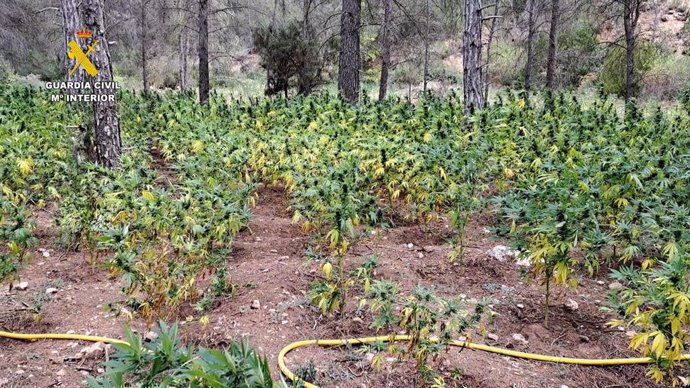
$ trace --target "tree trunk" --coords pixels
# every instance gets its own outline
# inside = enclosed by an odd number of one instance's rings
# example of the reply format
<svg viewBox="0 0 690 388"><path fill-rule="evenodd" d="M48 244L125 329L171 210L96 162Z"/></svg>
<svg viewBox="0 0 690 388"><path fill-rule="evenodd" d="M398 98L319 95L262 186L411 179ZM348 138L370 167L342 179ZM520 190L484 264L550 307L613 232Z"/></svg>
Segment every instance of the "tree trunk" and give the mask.
<svg viewBox="0 0 690 388"><path fill-rule="evenodd" d="M553 89L555 88L555 74L557 42L558 24L560 15L559 14L559 0L552 0L551 18L549 34L549 38L547 60L547 65L546 84L548 88Z"/></svg>
<svg viewBox="0 0 690 388"><path fill-rule="evenodd" d="M499 4L498 2L494 4L494 12L489 31L489 35L487 41L486 58L484 64L484 70L482 74L482 83L484 87L484 101L488 101L489 87L490 83L488 80L490 59L491 57L491 50L496 24L498 17Z"/></svg>
<svg viewBox="0 0 690 388"><path fill-rule="evenodd" d="M83 48L84 52L97 71L95 76L90 75L80 66L71 76L68 75L68 81L113 82L112 70L107 39L105 35L105 26L103 8L103 0L61 0L62 7L66 41L69 42L73 40ZM114 98L103 98L104 102L99 98L93 105L95 156L96 162L104 166L112 168L118 166L121 150L121 142L117 108L117 104ZM115 90L101 88L95 89L91 92L96 95L115 95ZM84 28L92 32L91 37L85 39L76 37L76 32ZM75 62L67 56L67 67L71 68Z"/></svg>
<svg viewBox="0 0 690 388"><path fill-rule="evenodd" d="M427 90L427 86L429 71L428 73L429 51L429 37L430 27L429 0L426 0L426 28L424 42L424 64L423 73L424 71L423 78L423 92L425 93Z"/></svg>
<svg viewBox="0 0 690 388"><path fill-rule="evenodd" d="M384 100L386 96L387 92L388 77L390 62L390 48L389 33L392 10L392 0L383 0L384 12L383 24L381 30L380 36L381 42L381 71L379 87L379 100Z"/></svg>
<svg viewBox="0 0 690 388"><path fill-rule="evenodd" d="M302 23L303 21L302 30L302 38L306 40L308 36L310 29L310 22L309 18L310 16L311 0L304 0L303 3L303 18Z"/></svg>
<svg viewBox="0 0 690 388"><path fill-rule="evenodd" d="M532 80L531 78L534 59L534 54L533 50L534 38L536 30L535 21L535 0L528 0L527 6L528 18L528 26L527 49L527 58L525 66L525 74L524 87L526 91L530 91Z"/></svg>
<svg viewBox="0 0 690 388"><path fill-rule="evenodd" d="M208 0L199 0L199 12L198 16L199 28L199 46L198 50L199 60L199 101L203 104L207 103L209 96L209 71L208 26Z"/></svg>
<svg viewBox="0 0 690 388"><path fill-rule="evenodd" d="M61 5L64 22L65 40L65 47L68 47L69 42L73 40L76 42L80 41L76 34L76 32L80 29L82 24L81 17L77 8L78 0L61 0ZM85 80L86 73L80 69L70 74L71 70L75 62L68 57L66 57L64 72L66 81L81 82Z"/></svg>
<svg viewBox="0 0 690 388"><path fill-rule="evenodd" d="M466 114L471 114L477 109L483 108L485 103L483 94L482 79L482 63L481 59L482 53L481 25L482 19L482 12L480 0L464 0L464 13L463 50L463 80L464 110Z"/></svg>
<svg viewBox="0 0 690 388"><path fill-rule="evenodd" d="M145 0L141 0L140 19L140 27L141 31L140 35L142 74L143 88L146 92L149 88L147 68L147 43L148 45L146 29L147 28L146 19L146 9L147 3Z"/></svg>
<svg viewBox="0 0 690 388"><path fill-rule="evenodd" d="M188 33L186 27L183 27L180 33L179 40L179 50L180 60L179 64L180 78L180 90L183 91L187 90L188 86L188 67L187 62L188 40Z"/></svg>
<svg viewBox="0 0 690 388"><path fill-rule="evenodd" d="M636 41L635 31L639 17L640 0L623 0L624 8L623 13L625 38L626 46L626 73L624 97L626 102L636 95L636 80L634 56Z"/></svg>
<svg viewBox="0 0 690 388"><path fill-rule="evenodd" d="M360 15L361 7L360 0L342 0L341 27L340 34L341 38L339 60L338 89L341 96L347 103L353 103L357 101L359 97L360 77L359 79L360 61Z"/></svg>

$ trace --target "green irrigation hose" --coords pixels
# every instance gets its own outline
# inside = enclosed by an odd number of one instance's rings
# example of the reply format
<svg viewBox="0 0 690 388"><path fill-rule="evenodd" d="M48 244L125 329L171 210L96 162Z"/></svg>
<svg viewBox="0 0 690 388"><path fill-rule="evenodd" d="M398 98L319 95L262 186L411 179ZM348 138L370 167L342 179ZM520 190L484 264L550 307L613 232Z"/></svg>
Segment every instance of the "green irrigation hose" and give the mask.
<svg viewBox="0 0 690 388"><path fill-rule="evenodd" d="M608 359L587 359L551 356L517 351L463 341L451 340L448 345L483 351L512 357L539 361L581 365L600 366L641 364L651 363L653 359L647 357ZM315 385L301 380L286 366L285 357L291 351L298 348L313 345L326 346L358 345L379 342L408 341L412 338L407 335L393 335L391 336L381 336L346 339L327 339L305 340L290 343L281 350L278 356L278 365L282 373L292 381L301 381L305 388L320 388ZM0 337L23 340L54 339L81 340L85 341L96 342L127 344L125 341L106 337L71 334L48 333L40 334L25 334L0 331ZM690 354L684 354L677 360L690 360Z"/></svg>

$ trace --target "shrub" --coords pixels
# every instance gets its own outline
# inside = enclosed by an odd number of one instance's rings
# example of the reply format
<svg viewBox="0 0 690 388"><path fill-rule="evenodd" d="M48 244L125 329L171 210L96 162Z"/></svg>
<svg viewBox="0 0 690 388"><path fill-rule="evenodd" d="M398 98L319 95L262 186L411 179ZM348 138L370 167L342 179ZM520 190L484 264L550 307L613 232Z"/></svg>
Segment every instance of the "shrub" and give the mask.
<svg viewBox="0 0 690 388"><path fill-rule="evenodd" d="M0 58L0 82L4 83L5 82L9 82L10 77L13 72L10 63L3 58Z"/></svg>
<svg viewBox="0 0 690 388"><path fill-rule="evenodd" d="M672 369L679 364L678 358L685 352L687 342L690 337L690 333L687 329L690 319L687 311L690 306L690 300L687 294L690 263L688 255L681 250L666 262L661 260L655 266L650 259L643 262L643 269L636 269L631 266L612 271L612 278L622 283L624 287L608 297L614 310L619 312L623 319L610 321L609 326L634 326L637 332L630 340L630 347L653 359L647 374L658 383L665 380L668 386L677 386L678 381L674 381L678 375Z"/></svg>
<svg viewBox="0 0 690 388"><path fill-rule="evenodd" d="M288 89L292 86L297 88L300 94L309 94L314 88L322 83L321 70L324 63L319 54L319 47L317 42L313 37L314 33L304 33L300 24L293 23L284 27L276 29L274 27L260 28L256 29L254 35L254 43L261 58L261 66L268 71L268 76L265 95L273 95L282 92L287 96Z"/></svg>
<svg viewBox="0 0 690 388"><path fill-rule="evenodd" d="M622 96L625 92L626 76L625 71L626 65L626 59L625 48L618 46L614 46L607 54L599 78L602 83L604 92L608 94L616 94ZM640 42L634 49L636 78L633 86L635 95L639 90L640 80L650 71L661 53L660 48L652 44Z"/></svg>
<svg viewBox="0 0 690 388"><path fill-rule="evenodd" d="M690 85L690 58L673 54L668 54L661 57L653 66L641 81L641 95L645 97L653 97L660 100L672 100L678 97L682 90L686 88Z"/></svg>
<svg viewBox="0 0 690 388"><path fill-rule="evenodd" d="M522 48L509 41L503 40L496 40L492 45L491 60L489 66L489 73L488 77L491 83L507 86L512 85L521 78L524 68L523 64L525 56Z"/></svg>
<svg viewBox="0 0 690 388"><path fill-rule="evenodd" d="M601 52L596 33L590 24L582 23L573 29L564 31L559 38L559 47L557 73L558 79L561 85L568 86L574 86L579 84L584 76L592 72L601 62Z"/></svg>
<svg viewBox="0 0 690 388"><path fill-rule="evenodd" d="M29 258L28 249L37 245L38 240L33 236L34 222L29 219L29 212L24 206L18 205L5 198L5 194L3 192L0 196L0 241L7 242L7 249L0 250L0 283L6 280L12 281L18 277L18 270L24 261Z"/></svg>

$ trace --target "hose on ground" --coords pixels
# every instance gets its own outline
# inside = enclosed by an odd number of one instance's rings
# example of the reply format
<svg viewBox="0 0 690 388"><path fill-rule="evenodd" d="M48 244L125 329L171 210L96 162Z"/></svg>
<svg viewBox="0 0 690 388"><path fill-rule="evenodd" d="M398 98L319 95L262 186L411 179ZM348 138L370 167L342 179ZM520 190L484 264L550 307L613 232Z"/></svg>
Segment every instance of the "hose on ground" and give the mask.
<svg viewBox="0 0 690 388"><path fill-rule="evenodd" d="M650 357L604 359L588 359L553 356L517 351L480 344L464 341L452 340L447 344L451 346L472 349L517 358L546 362L593 366L602 366L644 364L654 362ZM278 356L278 366L283 374L292 381L301 383L304 388L319 388L318 386L302 380L287 367L285 360L287 354L297 348L315 345L322 346L330 346L358 345L383 342L411 341L411 335L391 335L346 339L320 339L296 341L289 344L282 349ZM55 339L64 340L79 340L93 342L115 343L128 345L127 341L106 337L75 334L46 333L38 334L28 334L0 331L0 337L22 340ZM676 360L679 361L690 360L690 354L684 354ZM432 338L432 342L439 339Z"/></svg>
<svg viewBox="0 0 690 388"><path fill-rule="evenodd" d="M451 346L465 348L493 353L511 357L538 361L580 365L597 366L627 365L638 364L646 364L654 361L649 357L630 358L604 359L590 359L562 357L522 352L464 341L452 340L447 344ZM292 381L301 383L304 388L319 388L318 386L304 381L297 376L286 366L285 359L286 355L291 351L298 348L314 345L323 346L332 346L357 345L381 342L404 341L410 341L412 338L408 335L397 335L393 336L384 336L368 337L352 339L344 339L306 340L290 343L281 350L278 357L278 365L284 375ZM690 360L690 354L684 354L677 360ZM432 338L432 341L437 341L437 338Z"/></svg>
<svg viewBox="0 0 690 388"><path fill-rule="evenodd" d="M75 334L48 333L34 334L13 333L13 332L0 331L0 337L22 340L52 339L67 340L79 340L93 342L115 343L128 345L127 341L106 337Z"/></svg>

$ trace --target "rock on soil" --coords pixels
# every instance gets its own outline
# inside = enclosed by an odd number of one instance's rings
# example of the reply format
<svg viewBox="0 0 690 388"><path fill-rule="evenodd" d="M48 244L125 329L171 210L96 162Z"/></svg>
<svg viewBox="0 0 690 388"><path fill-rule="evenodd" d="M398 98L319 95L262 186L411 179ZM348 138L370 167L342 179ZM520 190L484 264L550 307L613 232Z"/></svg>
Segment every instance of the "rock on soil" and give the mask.
<svg viewBox="0 0 690 388"><path fill-rule="evenodd" d="M520 252L512 250L508 247L503 245L496 245L486 253L491 257L499 261L504 262L508 258L518 256L516 255Z"/></svg>
<svg viewBox="0 0 690 388"><path fill-rule="evenodd" d="M519 333L516 333L512 335L513 340L520 342L525 345L529 344L528 343L528 341L523 335Z"/></svg>
<svg viewBox="0 0 690 388"><path fill-rule="evenodd" d="M579 306L579 305L576 301L572 299L568 299L566 303L565 302L565 306L568 310L573 311L578 310Z"/></svg>
<svg viewBox="0 0 690 388"><path fill-rule="evenodd" d="M105 350L105 344L102 342L96 342L89 346L83 348L80 352L81 357L86 359L97 358L103 354Z"/></svg>
<svg viewBox="0 0 690 388"><path fill-rule="evenodd" d="M611 290L618 290L623 288L623 286L620 282L616 281L614 281L608 285L608 288Z"/></svg>
<svg viewBox="0 0 690 388"><path fill-rule="evenodd" d="M21 291L26 290L28 287L28 282L24 281L14 285L14 287L13 288Z"/></svg>

